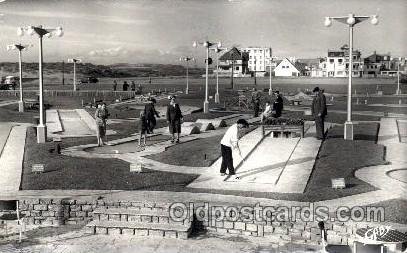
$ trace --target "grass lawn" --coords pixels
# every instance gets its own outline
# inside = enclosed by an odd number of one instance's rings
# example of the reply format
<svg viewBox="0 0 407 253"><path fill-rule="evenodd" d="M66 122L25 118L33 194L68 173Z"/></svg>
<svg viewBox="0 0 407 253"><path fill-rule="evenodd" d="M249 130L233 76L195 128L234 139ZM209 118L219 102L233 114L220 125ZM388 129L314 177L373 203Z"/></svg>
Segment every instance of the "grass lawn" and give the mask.
<svg viewBox="0 0 407 253"><path fill-rule="evenodd" d="M130 173L128 163L117 159L81 158L71 157L50 153L49 150L53 148L55 144L51 142L43 144L36 144L36 139L33 128L28 130L26 146L24 158L24 166L22 178L21 189L26 190L59 189L85 189L100 190L104 189L127 190L136 190L141 189L146 190L157 187L169 187L173 186L182 187L186 185L196 178L196 175L185 174L154 171L148 171L145 173ZM90 142L90 138L84 138L80 139L66 139L61 146L65 147L82 144ZM40 174L31 173L31 166L37 163L41 163L45 164L45 172Z"/></svg>
<svg viewBox="0 0 407 253"><path fill-rule="evenodd" d="M14 105L9 105L1 107L0 108L0 122L12 122L29 123L33 123L33 118L34 116L38 116L38 110L25 110L25 112L21 114L18 110L18 104L12 104Z"/></svg>
<svg viewBox="0 0 407 253"><path fill-rule="evenodd" d="M314 170L310 178L304 194L287 194L264 192L249 192L203 189L180 188L172 190L198 192L206 192L244 196L249 196L304 201L318 201L352 195L371 191L377 189L372 186L354 177L354 171L358 168L386 163L383 159L384 155L384 147L375 143L377 138L378 124L373 123L371 124L361 124L355 126L355 141L347 141L343 140L343 127L336 127L331 130L328 135L329 138L323 143L317 158ZM174 146L159 154L148 156L153 159L166 163L193 166L207 166L213 162L220 155L219 144L222 135L209 138L196 140L184 143ZM335 190L331 188L331 178L337 178L342 176L347 181L348 188ZM206 152L208 160L203 160Z"/></svg>
<svg viewBox="0 0 407 253"><path fill-rule="evenodd" d="M405 199L394 199L390 200L384 201L376 203L368 206L381 207L383 207L385 211L384 214L384 218L385 222L391 222L398 223L407 224L407 200Z"/></svg>
<svg viewBox="0 0 407 253"><path fill-rule="evenodd" d="M167 150L161 153L146 156L147 158L159 161L167 164L183 166L207 167L217 160L220 155L220 142L223 136L219 135L213 137L205 138L183 143L169 147Z"/></svg>

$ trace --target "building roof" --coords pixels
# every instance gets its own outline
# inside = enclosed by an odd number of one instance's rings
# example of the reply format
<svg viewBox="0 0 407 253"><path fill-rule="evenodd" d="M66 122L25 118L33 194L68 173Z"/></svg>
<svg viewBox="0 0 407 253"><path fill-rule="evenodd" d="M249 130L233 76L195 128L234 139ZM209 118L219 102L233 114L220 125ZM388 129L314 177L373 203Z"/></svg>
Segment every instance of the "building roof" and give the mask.
<svg viewBox="0 0 407 253"><path fill-rule="evenodd" d="M305 70L305 64L299 63L297 66L297 61L295 64L291 62L288 58L284 58L284 60L279 61L277 65L275 66L277 67L285 60L289 62L298 72L300 72L304 70Z"/></svg>
<svg viewBox="0 0 407 253"><path fill-rule="evenodd" d="M385 54L381 55L374 52L373 54L365 58L364 61L366 63L379 63L383 61L390 61L390 54Z"/></svg>
<svg viewBox="0 0 407 253"><path fill-rule="evenodd" d="M239 50L235 47L233 47L233 48L223 54L223 55L218 59L222 61L231 60L243 60L245 59L243 55L240 50Z"/></svg>

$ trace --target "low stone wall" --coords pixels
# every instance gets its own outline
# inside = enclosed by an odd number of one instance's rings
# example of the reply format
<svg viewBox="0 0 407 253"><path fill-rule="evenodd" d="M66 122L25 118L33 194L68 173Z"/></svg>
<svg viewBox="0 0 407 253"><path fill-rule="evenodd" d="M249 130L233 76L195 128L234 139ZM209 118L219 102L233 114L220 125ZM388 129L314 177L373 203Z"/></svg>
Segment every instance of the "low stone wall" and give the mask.
<svg viewBox="0 0 407 253"><path fill-rule="evenodd" d="M44 225L55 225L74 224L85 225L92 221L100 219L100 214L93 214L97 208L136 208L153 210L168 210L171 204L167 203L159 203L143 201L110 201L90 199L24 199L20 201L20 207L21 213L25 216L27 224ZM192 222L192 227L196 230L200 229L218 233L225 233L246 236L265 237L269 239L271 243L280 243L289 242L313 244L321 244L321 232L316 221L309 222L301 221L286 221L282 222L278 221L272 216L270 221L248 221L239 219L235 219L232 213L220 220L219 217L211 217L204 219L195 217L201 214L197 211L197 207L202 206L202 203L194 203L194 214L195 218ZM373 227L378 225L374 223L342 222L324 222L327 242L330 244L352 245L356 237L356 230L360 228ZM145 218L153 219L153 215ZM241 207L235 206L238 210ZM402 226L405 231L406 226ZM193 217L188 213L189 217Z"/></svg>
<svg viewBox="0 0 407 253"><path fill-rule="evenodd" d="M88 200L54 199L27 199L23 200L20 200L20 208L21 214L25 216L27 224L42 225L54 225L75 224L84 225L93 220L93 211L97 205L97 201Z"/></svg>

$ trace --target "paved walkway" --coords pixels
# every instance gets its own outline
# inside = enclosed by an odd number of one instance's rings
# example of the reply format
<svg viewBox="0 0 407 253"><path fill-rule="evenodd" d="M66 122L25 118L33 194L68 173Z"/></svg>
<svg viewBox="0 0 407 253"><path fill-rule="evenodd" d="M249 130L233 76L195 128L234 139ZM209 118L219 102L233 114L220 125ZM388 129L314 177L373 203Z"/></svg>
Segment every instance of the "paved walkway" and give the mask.
<svg viewBox="0 0 407 253"><path fill-rule="evenodd" d="M1 153L0 154L0 192L5 193L14 193L18 191L20 186L23 163L26 135L26 129L28 124L20 124L0 123L0 130L4 130L6 127L9 131L8 135ZM2 138L4 144L5 138Z"/></svg>
<svg viewBox="0 0 407 253"><path fill-rule="evenodd" d="M378 140L378 144L383 144L386 148L385 159L391 164L364 168L357 170L355 174L358 177L376 187L387 191L390 198L395 195L399 195L407 199L407 185L406 180L400 180L394 175L406 175L407 167L407 143L401 143L399 137L398 129L396 119L392 118L382 118L381 120Z"/></svg>
<svg viewBox="0 0 407 253"><path fill-rule="evenodd" d="M19 103L18 102L18 100L7 100L5 101L0 101L0 107L10 105Z"/></svg>
<svg viewBox="0 0 407 253"><path fill-rule="evenodd" d="M195 236L187 240L174 239L168 238L147 238L143 237L120 235L92 235L86 234L80 228L73 226L68 226L64 227L55 227L44 229L38 229L29 231L30 238L24 239L22 245L8 244L0 244L0 252L5 253L15 253L17 252L26 253L130 253L192 253L190 252L203 253L227 252L234 253L290 253L294 252L311 253L319 252L322 246L285 243L271 242L269 238L255 237L244 237L233 235L208 234Z"/></svg>
<svg viewBox="0 0 407 253"><path fill-rule="evenodd" d="M74 110L46 110L46 116L48 131L48 136L52 138L53 137L67 138L70 137L77 137L96 136L96 126L94 118L84 109L78 109ZM116 134L115 130L107 129L106 134L111 135Z"/></svg>
<svg viewBox="0 0 407 253"><path fill-rule="evenodd" d="M202 175L187 187L197 188L248 191L263 192L303 193L314 165L316 157L318 153L321 142L315 138L315 127L312 122L307 122L305 138L280 138L262 137L260 128L246 135L239 141L245 161L244 162L235 150L233 156L237 176L241 177L238 181L233 177L222 177L218 174L221 162L221 157L208 169L208 172ZM330 128L330 124L326 124L326 128Z"/></svg>

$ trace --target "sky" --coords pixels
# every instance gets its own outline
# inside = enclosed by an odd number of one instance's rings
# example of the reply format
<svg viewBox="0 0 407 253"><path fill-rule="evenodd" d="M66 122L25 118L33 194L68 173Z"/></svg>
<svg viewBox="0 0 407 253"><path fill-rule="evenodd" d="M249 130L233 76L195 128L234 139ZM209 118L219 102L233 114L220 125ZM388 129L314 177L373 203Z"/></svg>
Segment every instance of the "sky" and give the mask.
<svg viewBox="0 0 407 253"><path fill-rule="evenodd" d="M18 27L42 25L46 28L64 27L64 37L43 38L44 61L65 61L69 58L79 58L86 62L101 64L126 63L154 63L179 64L179 56L194 56L199 64L203 64L205 51L203 47L192 48L193 41L202 41L221 42L226 47L237 46L241 47L256 46L272 47L273 56L284 57L313 58L326 56L328 49L335 49L349 42L349 31L346 25L335 21L330 28L324 26L324 16L343 16L352 13L356 15L379 15L379 23L376 27L367 21L356 25L354 30L354 47L362 51L362 56L366 57L375 51L379 53L390 53L394 56L407 56L407 0L215 0L45 0L0 0L0 61L17 61L17 52L6 51L6 45L15 43L32 44L32 48L22 54L25 61L36 62L38 57L38 37L27 35L18 38L16 31Z"/></svg>

